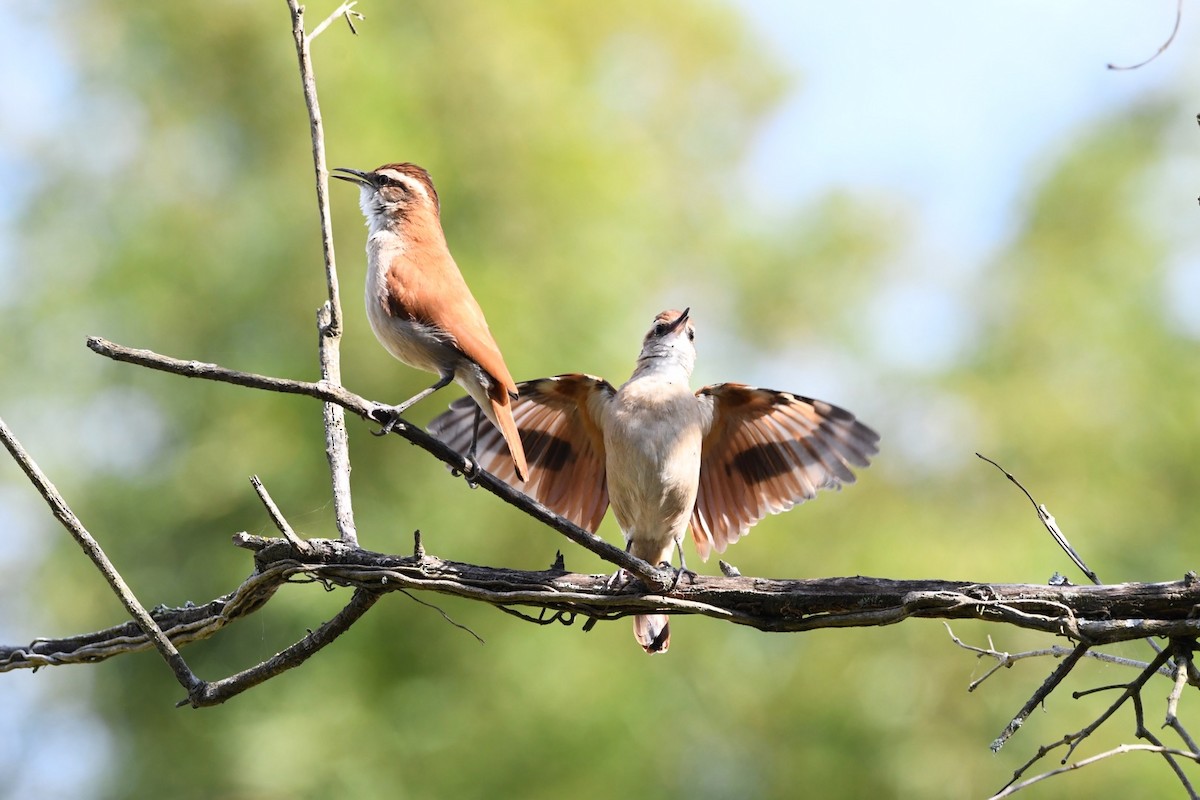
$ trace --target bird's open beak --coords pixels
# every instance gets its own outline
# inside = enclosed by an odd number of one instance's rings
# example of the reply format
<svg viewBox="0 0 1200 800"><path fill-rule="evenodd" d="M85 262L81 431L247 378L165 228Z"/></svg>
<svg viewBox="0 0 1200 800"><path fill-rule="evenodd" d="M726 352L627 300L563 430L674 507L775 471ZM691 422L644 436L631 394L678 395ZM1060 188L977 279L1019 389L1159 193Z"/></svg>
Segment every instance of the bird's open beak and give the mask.
<svg viewBox="0 0 1200 800"><path fill-rule="evenodd" d="M688 307L681 313L679 317L672 322L670 324L664 333L669 333L678 329L689 317L690 307Z"/></svg>
<svg viewBox="0 0 1200 800"><path fill-rule="evenodd" d="M354 183L363 186L372 186L374 185L370 178L370 173L347 168L334 168L331 172L332 177ZM332 173L347 173L346 175Z"/></svg>

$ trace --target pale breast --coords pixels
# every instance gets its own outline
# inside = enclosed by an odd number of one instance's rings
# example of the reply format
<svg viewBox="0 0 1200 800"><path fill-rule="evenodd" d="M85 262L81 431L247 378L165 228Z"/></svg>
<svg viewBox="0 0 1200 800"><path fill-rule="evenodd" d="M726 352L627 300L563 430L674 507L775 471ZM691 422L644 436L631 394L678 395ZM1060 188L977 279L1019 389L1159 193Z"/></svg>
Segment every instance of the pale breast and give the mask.
<svg viewBox="0 0 1200 800"><path fill-rule="evenodd" d="M634 550L658 553L683 535L695 503L699 479L701 433L699 408L695 397L686 386L645 381L625 385L610 404L604 427L608 489L615 516L627 539L634 541Z"/></svg>
<svg viewBox="0 0 1200 800"><path fill-rule="evenodd" d="M432 325L397 315L394 308L388 303L389 291L385 267L404 250L398 238L386 231L371 235L368 241L368 269L365 288L365 302L369 324L376 337L386 350L399 360L413 367L437 374L447 369L454 370L462 359L460 352L451 344L449 335Z"/></svg>

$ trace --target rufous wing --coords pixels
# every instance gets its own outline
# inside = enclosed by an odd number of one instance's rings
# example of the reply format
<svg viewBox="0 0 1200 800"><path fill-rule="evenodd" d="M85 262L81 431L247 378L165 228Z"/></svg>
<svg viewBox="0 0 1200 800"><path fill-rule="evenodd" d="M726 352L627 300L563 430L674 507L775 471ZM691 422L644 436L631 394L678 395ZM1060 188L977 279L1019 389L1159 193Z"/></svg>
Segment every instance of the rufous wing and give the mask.
<svg viewBox="0 0 1200 800"><path fill-rule="evenodd" d="M616 391L604 379L582 374L569 374L518 383L518 397L512 403L512 411L528 464L528 475L524 483L518 483L512 459L500 432L485 418L480 420L477 447L477 460L482 468L524 492L591 533L598 528L608 506L603 437L597 421L600 410ZM465 453L469 450L476 418L474 402L468 396L457 400L429 425L429 432L459 452Z"/></svg>
<svg viewBox="0 0 1200 800"><path fill-rule="evenodd" d="M836 489L855 480L852 467L868 467L870 457L878 452L879 435L842 408L807 397L735 383L722 383L701 388L696 395L711 416L711 425L702 443L699 493L691 522L694 541L701 557L706 560L712 548L721 553L767 514L777 514L814 497L819 489Z"/></svg>
<svg viewBox="0 0 1200 800"><path fill-rule="evenodd" d="M406 268L389 270L386 276L390 314L422 322L442 331L450 342L495 380L497 391L513 393L516 387L479 305L470 291L452 257L442 247L430 247L424 241L413 245L414 252L406 254Z"/></svg>

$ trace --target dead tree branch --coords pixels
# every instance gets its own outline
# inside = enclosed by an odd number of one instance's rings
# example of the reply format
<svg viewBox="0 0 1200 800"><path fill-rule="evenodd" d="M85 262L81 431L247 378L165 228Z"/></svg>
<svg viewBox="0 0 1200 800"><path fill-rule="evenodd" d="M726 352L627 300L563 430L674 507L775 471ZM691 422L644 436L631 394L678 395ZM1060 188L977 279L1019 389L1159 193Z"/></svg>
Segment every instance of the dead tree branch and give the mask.
<svg viewBox="0 0 1200 800"><path fill-rule="evenodd" d="M1130 683L1073 693L1076 699L1089 694L1117 687L1123 691L1106 710L1084 728L1064 736L1059 740L1039 748L1035 755L1015 771L1011 779L994 798L1004 797L1024 787L1063 771L1078 768L1108 755L1135 749L1146 749L1163 754L1192 798L1196 796L1175 758L1178 756L1200 761L1200 753L1168 749L1144 725L1141 692L1145 685L1166 663L1170 655L1170 650L1163 650ZM1037 762L1058 748L1066 746L1068 751L1060 763L1066 764L1076 748L1128 701L1134 706L1137 736L1151 742L1150 746L1124 745L1109 753L1076 762L1062 770L1054 770L1017 785L1017 781Z"/></svg>
<svg viewBox="0 0 1200 800"><path fill-rule="evenodd" d="M345 632L372 607L379 598L380 594L364 589L359 589L354 592L350 601L336 616L300 640L259 665L214 682L205 682L187 698L178 702L177 706L190 705L197 708L217 705L290 669L301 665L317 652Z"/></svg>
<svg viewBox="0 0 1200 800"><path fill-rule="evenodd" d="M151 351L124 347L97 337L90 337L86 343L95 352L115 360L187 377L211 380L275 392L303 395L338 405L355 414L382 424L388 420L372 417L381 406L352 393L340 386L321 381L316 383L271 377L237 371L209 363L182 360L160 355ZM656 591L664 591L673 581L673 573L656 568L595 536L486 472L479 470L472 473L472 483L488 491L604 559L631 572ZM393 432L425 450L455 470L464 472L473 468L463 456L419 428L401 420L392 428Z"/></svg>
<svg viewBox="0 0 1200 800"><path fill-rule="evenodd" d="M255 571L237 591L199 607L156 609L153 616L167 636L179 645L211 636L232 621L260 608L283 583L313 580L379 595L395 591L428 591L480 601L507 610L517 605L558 615L556 620L570 626L576 618L604 620L655 612L701 615L773 632L894 624L910 618L975 619L1009 624L1073 638L1085 637L1090 646L1155 635L1185 637L1200 636L1200 620L1189 618L1186 610L1200 602L1200 581L1193 576L1171 583L1063 587L928 580L903 581L863 577L779 580L698 576L694 583L683 582L670 595L648 592L635 584L620 590L609 589L607 576L570 573L558 569L527 571L478 566L423 555L403 556L382 554L351 547L338 540L310 539L304 542L311 552L302 552L287 540L238 534L234 543L255 552ZM137 627L128 624L87 635L58 640L40 639L24 647L0 647L0 671L98 660L149 648L149 641Z"/></svg>
<svg viewBox="0 0 1200 800"><path fill-rule="evenodd" d="M49 506L52 513L76 541L106 580L122 604L132 617L141 633L159 652L184 688L191 692L201 681L194 675L172 642L141 604L96 540L89 533L58 491L24 449L4 421L0 418L0 440Z"/></svg>
<svg viewBox="0 0 1200 800"><path fill-rule="evenodd" d="M1114 756L1134 752L1145 752L1174 755L1195 760L1197 754L1161 746L1135 744L1125 744L1096 755L1038 775L1019 784L1011 785L989 798L989 800L998 800L1012 796L1016 792L1052 777L1089 766ZM1189 797L1196 798L1195 794L1190 792Z"/></svg>
<svg viewBox="0 0 1200 800"><path fill-rule="evenodd" d="M973 692L989 678L1001 669L1011 668L1018 661L1045 657L1062 658L1072 655L1074 648L1055 645L1045 648L1012 653L997 650L991 644L989 635L989 647L985 648L974 646L964 642L956 636L947 622L946 628L954 644L966 650L976 653L979 658L990 657L996 662L980 677L972 681L968 686L968 692ZM1148 666L1146 662L1121 657L1098 651L1088 650L1085 654L1086 658L1120 666L1142 669ZM1164 666L1159 673L1165 677L1175 677L1175 672Z"/></svg>
<svg viewBox="0 0 1200 800"><path fill-rule="evenodd" d="M340 342L343 329L343 320L332 230L332 224L328 193L328 172L325 155L323 125L318 99L310 48L311 42L335 19L343 15L349 22L354 3L344 3L309 35L304 32L304 8L295 0L287 0L292 22L292 28L306 108L309 116L317 202L328 299L318 312L318 351L321 380L331 385L341 386ZM327 460L330 468L335 522L342 539L350 543L357 543L350 486L350 465L344 408L335 403L327 402L322 406Z"/></svg>

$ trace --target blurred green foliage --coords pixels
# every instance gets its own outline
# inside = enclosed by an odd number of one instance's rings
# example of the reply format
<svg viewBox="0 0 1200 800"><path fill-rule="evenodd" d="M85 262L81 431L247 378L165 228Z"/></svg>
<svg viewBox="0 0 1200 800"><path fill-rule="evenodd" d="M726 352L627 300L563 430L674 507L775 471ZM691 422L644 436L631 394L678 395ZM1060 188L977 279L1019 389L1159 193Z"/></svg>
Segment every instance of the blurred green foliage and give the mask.
<svg viewBox="0 0 1200 800"><path fill-rule="evenodd" d="M807 346L854 362L845 404L882 430L884 453L858 486L762 524L728 555L746 574L791 577L844 574L1038 582L1066 566L1017 492L970 453L982 449L1022 477L1106 580L1174 580L1200 561L1194 491L1200 422L1196 343L1171 327L1161 312L1166 244L1137 210L1174 109L1160 104L1092 131L1032 192L1022 230L964 300L981 327L946 370L917 375L889 366L863 324L908 228L898 201L840 195L760 220L741 180L740 160L788 81L733 11L718 2L498 3L368 3L357 39L335 24L314 46L330 164L360 168L406 159L429 167L441 192L446 235L518 379L579 370L624 380L647 322L661 307L691 305L700 327L700 381L748 379L766 363L800 392ZM30 153L36 186L21 222L9 324L24 336L0 338L3 410L94 532L147 604L204 601L231 589L252 566L228 534L272 530L245 479L257 472L297 529L309 535L333 535L317 403L171 377L97 359L82 347L87 334L266 374L315 376L315 310L324 296L307 126L284 3L94 1L52 20L82 81L63 138ZM778 637L702 619L679 619L670 655L645 658L622 622L580 630L526 625L475 604L429 597L488 641L482 646L429 609L394 595L312 662L215 710L174 710L180 691L153 653L40 674L110 726L119 760L104 777L109 797L649 797L968 797L993 791L1039 744L1083 725L1108 701L1057 696L996 759L986 746L1051 667L1027 662L968 697L964 687L980 667L934 623ZM433 554L476 563L543 569L563 547L569 569L604 572L605 565L457 479L400 440L375 440L350 420L355 510L364 547L404 553L418 527ZM343 378L354 391L385 402L409 396L428 380L386 357L368 331L360 304L363 232L355 191L334 185L334 219L347 320ZM215 639L184 650L202 677L218 678L265 658L330 616L349 595L299 586ZM58 545L31 580L48 615L27 636L88 631L120 620L118 606L69 542L44 521ZM1161 762L1133 757L1062 779L1072 793L1151 797L1173 785ZM962 623L958 635L1013 651L1046 644L1044 637ZM1123 680L1123 671L1085 664L1073 688ZM1087 751L1132 738L1128 718L1113 721ZM413 414L424 422L452 397L440 394Z"/></svg>

